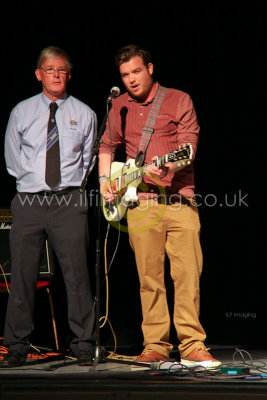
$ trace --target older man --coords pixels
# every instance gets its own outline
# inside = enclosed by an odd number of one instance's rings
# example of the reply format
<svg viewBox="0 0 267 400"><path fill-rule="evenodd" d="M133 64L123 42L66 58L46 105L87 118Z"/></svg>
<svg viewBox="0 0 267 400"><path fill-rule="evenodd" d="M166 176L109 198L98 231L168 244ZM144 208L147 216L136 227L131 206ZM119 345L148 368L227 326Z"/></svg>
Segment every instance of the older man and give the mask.
<svg viewBox="0 0 267 400"><path fill-rule="evenodd" d="M35 75L42 85L42 93L21 102L12 110L6 131L5 144L5 155L8 172L16 178L17 192L11 203L13 223L10 235L11 259L11 289L7 310L4 335L4 343L9 349L3 363L11 367L21 366L25 361L30 347L30 336L33 325L32 321L36 283L43 243L47 237L53 246L63 274L67 292L69 325L73 334L71 348L80 364L90 364L93 359L95 336L95 317L87 264L88 240L88 230L86 192L81 193L79 188L87 168L96 132L96 116L90 107L66 93L67 84L71 78L71 62L66 52L59 48L51 46L42 50L38 60Z"/></svg>

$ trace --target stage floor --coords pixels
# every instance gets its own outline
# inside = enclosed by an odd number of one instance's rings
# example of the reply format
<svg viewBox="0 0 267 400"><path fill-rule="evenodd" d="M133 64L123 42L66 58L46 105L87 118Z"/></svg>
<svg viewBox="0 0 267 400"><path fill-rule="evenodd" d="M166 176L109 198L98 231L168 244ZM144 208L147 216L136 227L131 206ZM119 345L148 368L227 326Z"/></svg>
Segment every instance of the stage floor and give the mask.
<svg viewBox="0 0 267 400"><path fill-rule="evenodd" d="M122 360L107 358L93 366L78 366L75 360L67 358L60 354L52 354L40 359L35 358L27 359L26 364L18 368L0 367L0 400L9 400L76 399L112 400L137 399L161 400L186 399L206 400L213 399L219 400L230 399L267 399L267 348L232 346L210 346L212 355L223 363L220 367L213 369L207 369L194 365L188 365L184 366L174 361L168 364L154 363L150 365L135 365L131 358L127 357ZM227 372L221 370L222 367L229 368ZM241 370L237 368L246 368Z"/></svg>

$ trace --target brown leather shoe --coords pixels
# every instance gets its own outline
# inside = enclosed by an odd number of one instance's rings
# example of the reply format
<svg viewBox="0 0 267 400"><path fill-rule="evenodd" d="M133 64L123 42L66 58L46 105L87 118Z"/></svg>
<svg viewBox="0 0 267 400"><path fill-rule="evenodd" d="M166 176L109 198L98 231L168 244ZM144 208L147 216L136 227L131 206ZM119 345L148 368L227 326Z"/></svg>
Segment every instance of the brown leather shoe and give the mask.
<svg viewBox="0 0 267 400"><path fill-rule="evenodd" d="M185 357L181 356L181 363L183 363L183 361L191 361L207 367L216 367L222 364L221 363L220 361L213 358L206 347L201 347L195 349L189 354Z"/></svg>
<svg viewBox="0 0 267 400"><path fill-rule="evenodd" d="M168 361L168 358L167 358L154 350L150 349L144 349L140 356L138 356L135 360L135 361L140 362L155 362L164 361Z"/></svg>

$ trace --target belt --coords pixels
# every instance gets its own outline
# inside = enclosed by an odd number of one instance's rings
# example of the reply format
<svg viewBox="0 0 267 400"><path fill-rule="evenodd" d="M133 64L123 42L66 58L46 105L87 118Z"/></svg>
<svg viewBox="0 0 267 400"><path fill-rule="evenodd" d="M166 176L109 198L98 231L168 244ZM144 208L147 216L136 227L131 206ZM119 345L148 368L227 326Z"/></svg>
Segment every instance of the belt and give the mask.
<svg viewBox="0 0 267 400"><path fill-rule="evenodd" d="M178 203L189 206L195 205L195 200L194 198L190 199L188 199L180 195L175 195L177 194L169 196L159 195L158 196L153 198L158 204L171 205Z"/></svg>
<svg viewBox="0 0 267 400"><path fill-rule="evenodd" d="M60 196L68 193L77 189L79 189L79 187L69 187L62 190L56 191L52 191L46 190L34 193L28 193L32 195L45 196Z"/></svg>

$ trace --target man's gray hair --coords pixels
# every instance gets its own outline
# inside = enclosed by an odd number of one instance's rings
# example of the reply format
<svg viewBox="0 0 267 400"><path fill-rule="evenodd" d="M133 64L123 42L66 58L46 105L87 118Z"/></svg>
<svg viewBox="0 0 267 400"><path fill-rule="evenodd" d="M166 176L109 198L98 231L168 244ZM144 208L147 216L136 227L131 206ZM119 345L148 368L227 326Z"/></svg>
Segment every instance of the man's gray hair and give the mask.
<svg viewBox="0 0 267 400"><path fill-rule="evenodd" d="M62 57L66 59L67 63L67 67L71 69L72 67L72 65L69 57L66 51L58 47L54 46L50 46L43 49L40 54L37 61L37 68L41 68L42 66L43 61L47 58L52 57Z"/></svg>

